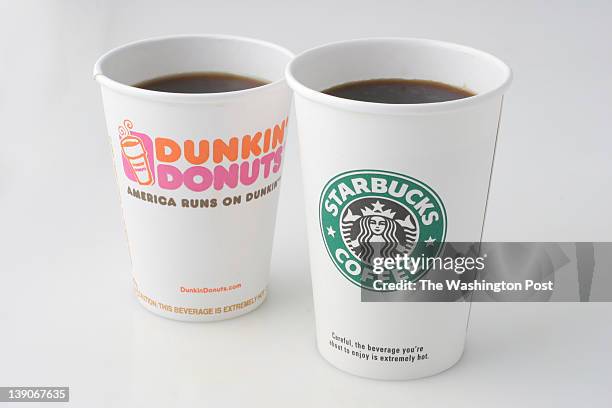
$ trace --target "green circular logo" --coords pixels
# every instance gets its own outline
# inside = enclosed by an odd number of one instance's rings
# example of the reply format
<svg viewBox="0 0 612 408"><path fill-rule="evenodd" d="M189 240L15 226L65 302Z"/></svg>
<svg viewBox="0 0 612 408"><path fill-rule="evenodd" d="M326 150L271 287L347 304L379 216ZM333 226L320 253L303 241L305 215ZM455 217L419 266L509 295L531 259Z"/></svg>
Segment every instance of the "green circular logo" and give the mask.
<svg viewBox="0 0 612 408"><path fill-rule="evenodd" d="M418 281L428 270L424 268L411 270L402 268L386 269L383 277L380 270L381 263L387 258L434 257L439 254L443 246L446 234L446 212L442 201L435 191L421 181L405 175L381 170L356 170L339 174L328 182L321 193L320 202L320 228L327 251L338 270L352 283L365 289L373 289L373 282L382 278L385 282Z"/></svg>

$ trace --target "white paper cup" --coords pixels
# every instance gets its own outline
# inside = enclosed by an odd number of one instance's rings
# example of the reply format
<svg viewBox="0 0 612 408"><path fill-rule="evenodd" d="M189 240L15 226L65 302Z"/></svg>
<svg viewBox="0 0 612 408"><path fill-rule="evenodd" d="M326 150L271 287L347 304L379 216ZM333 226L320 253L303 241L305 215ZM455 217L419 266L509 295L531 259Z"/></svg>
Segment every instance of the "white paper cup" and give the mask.
<svg viewBox="0 0 612 408"><path fill-rule="evenodd" d="M279 46L261 41L236 37L212 35L191 35L158 38L136 42L112 50L98 60L94 68L94 77L100 83L132 261L135 290L139 300L150 311L172 319L195 321L207 321L231 318L253 310L263 301L267 284L284 145L287 134L287 118L291 95L282 74L293 54ZM269 81L268 85L239 91L211 94L185 94L150 91L130 86L142 81L166 75L198 71L226 72Z"/></svg>
<svg viewBox="0 0 612 408"><path fill-rule="evenodd" d="M478 242L481 238L503 95L511 80L511 71L502 61L484 52L451 43L420 39L381 38L340 42L312 49L297 56L289 65L286 72L288 84L295 92L295 102L302 163L318 347L323 357L336 367L356 375L380 379L407 379L428 376L447 369L459 360L464 348L469 309L469 302L442 303L362 302L362 290L372 289L373 280L366 267L359 269L366 250L354 244L354 235L364 233L368 242L384 239L385 231L390 231L408 244L441 248L443 242ZM428 104L381 104L342 99L319 92L346 82L378 78L399 78L434 80L475 91L477 95L466 99Z"/></svg>

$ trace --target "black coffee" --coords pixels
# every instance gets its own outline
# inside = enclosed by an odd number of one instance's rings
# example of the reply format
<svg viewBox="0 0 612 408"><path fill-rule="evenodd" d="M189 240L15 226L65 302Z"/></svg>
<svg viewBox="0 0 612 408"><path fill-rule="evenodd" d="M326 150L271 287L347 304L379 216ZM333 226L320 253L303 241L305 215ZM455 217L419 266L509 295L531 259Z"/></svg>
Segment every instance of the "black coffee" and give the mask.
<svg viewBox="0 0 612 408"><path fill-rule="evenodd" d="M134 85L135 87L155 91L177 93L215 93L235 91L258 87L266 84L269 82L243 76L219 72L192 72L165 76L144 81Z"/></svg>
<svg viewBox="0 0 612 408"><path fill-rule="evenodd" d="M418 104L448 101L470 97L476 95L470 91L439 82L424 80L392 79L372 79L341 84L322 91L324 93L342 98L368 102L395 104Z"/></svg>

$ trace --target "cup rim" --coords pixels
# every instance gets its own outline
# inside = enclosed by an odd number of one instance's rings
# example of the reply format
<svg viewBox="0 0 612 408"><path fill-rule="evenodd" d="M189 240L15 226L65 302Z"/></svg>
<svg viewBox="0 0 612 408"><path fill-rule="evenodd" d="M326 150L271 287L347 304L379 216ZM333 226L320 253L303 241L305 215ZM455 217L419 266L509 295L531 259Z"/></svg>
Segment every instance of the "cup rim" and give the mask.
<svg viewBox="0 0 612 408"><path fill-rule="evenodd" d="M424 114L455 110L479 103L503 94L510 84L513 76L511 68L499 58L487 52L471 47L451 42L424 38L406 37L370 37L364 38L333 42L311 48L296 55L286 67L285 74L288 85L298 94L315 102L341 109L365 113L401 115L406 114ZM351 100L322 93L305 85L293 75L293 71L301 59L325 48L339 48L349 44L381 42L381 41L392 42L417 43L442 48L458 50L486 59L501 68L505 75L504 80L494 88L467 98L441 102L413 104L391 104Z"/></svg>
<svg viewBox="0 0 612 408"><path fill-rule="evenodd" d="M135 87L115 80L106 75L102 68L103 62L118 52L130 48L140 46L147 43L179 39L214 39L233 40L263 46L279 52L287 56L290 63L295 55L287 49L277 44L263 40L240 36L221 34L178 34L152 37L123 44L108 51L98 58L93 68L93 78L101 85L125 95L152 100L170 102L185 102L189 103L218 102L238 96L247 96L259 92L283 86L286 81L284 75L276 80L261 86L241 90L215 93L196 93L192 94L154 91Z"/></svg>

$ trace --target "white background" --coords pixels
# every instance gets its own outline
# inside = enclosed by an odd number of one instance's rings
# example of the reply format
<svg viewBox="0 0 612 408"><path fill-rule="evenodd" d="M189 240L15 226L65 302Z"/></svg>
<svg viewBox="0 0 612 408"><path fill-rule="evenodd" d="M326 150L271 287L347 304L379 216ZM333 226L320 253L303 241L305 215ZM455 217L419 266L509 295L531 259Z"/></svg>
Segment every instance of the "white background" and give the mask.
<svg viewBox="0 0 612 408"><path fill-rule="evenodd" d="M465 355L458 365L441 375L417 381L388 383L355 378L333 368L320 358L314 346L314 329L295 126L291 119L273 258L270 297L258 311L236 320L210 324L188 324L161 319L143 310L132 296L129 258L97 84L91 78L92 63L105 51L128 41L164 34L189 33L223 33L250 36L276 42L296 52L327 42L366 36L416 36L461 42L497 54L514 69L515 81L506 97L485 232L485 240L612 241L612 142L609 119L612 113L612 57L609 41L612 36L612 3L605 1L367 1L191 1L48 1L0 2L0 385L70 385L72 406L178 406L198 402L206 406L286 406L371 406L387 404L410 406L610 406L612 399L611 304L474 304Z"/></svg>

